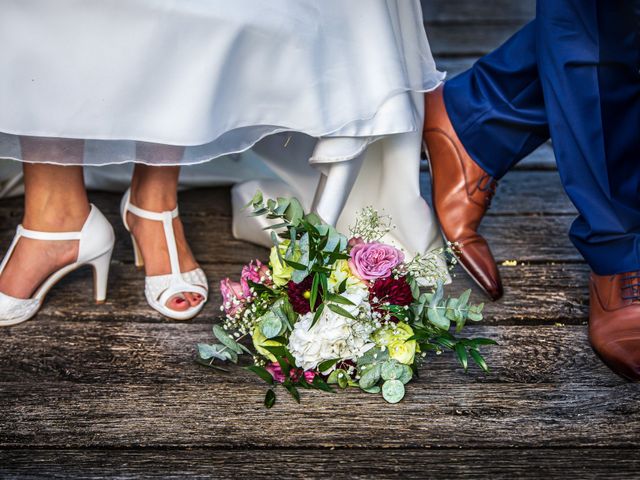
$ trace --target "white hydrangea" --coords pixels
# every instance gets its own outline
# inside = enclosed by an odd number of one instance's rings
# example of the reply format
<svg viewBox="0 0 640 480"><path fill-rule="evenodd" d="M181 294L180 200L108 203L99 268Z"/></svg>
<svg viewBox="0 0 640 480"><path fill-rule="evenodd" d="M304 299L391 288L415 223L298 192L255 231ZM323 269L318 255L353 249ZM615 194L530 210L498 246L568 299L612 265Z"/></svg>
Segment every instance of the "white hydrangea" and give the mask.
<svg viewBox="0 0 640 480"><path fill-rule="evenodd" d="M301 317L296 323L290 336L288 348L296 361L296 365L305 370L314 369L323 361L335 359L355 360L375 345L370 338L375 328L372 322L348 318L336 313L325 307L316 324L310 329L315 314L309 313ZM363 291L358 291L347 292L343 295L356 304L355 306L339 305L357 317L370 308Z"/></svg>

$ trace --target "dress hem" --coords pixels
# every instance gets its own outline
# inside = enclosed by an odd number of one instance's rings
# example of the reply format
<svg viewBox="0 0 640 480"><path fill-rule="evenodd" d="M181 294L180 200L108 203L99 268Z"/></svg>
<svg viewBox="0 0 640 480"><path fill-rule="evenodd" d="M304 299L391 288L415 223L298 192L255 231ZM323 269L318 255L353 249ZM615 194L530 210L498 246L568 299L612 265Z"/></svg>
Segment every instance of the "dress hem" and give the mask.
<svg viewBox="0 0 640 480"><path fill-rule="evenodd" d="M2 156L0 151L0 159L4 159L26 163L45 164L67 166L95 166L118 165L133 163L154 166L182 166L202 164L229 155L239 154L251 149L259 142L269 136L285 132L305 134L316 138L329 137L353 123L361 121L367 121L373 119L384 104L396 95L409 92L420 93L427 93L435 90L443 83L447 72L437 72L439 78L435 85L424 88L413 88L403 87L392 90L378 105L371 115L353 119L339 126L320 133L301 130L289 127L276 127L252 140L240 148L227 150L203 159L186 162L176 162L156 163L137 160L129 160L105 162L101 163L40 161L31 161L11 156ZM200 143L171 143L164 141L152 140L140 138L110 138L66 136L65 137L30 133L20 133L4 130L0 130L2 134L17 136L30 136L71 140L130 142L138 142L187 147L199 147L216 141L225 134L237 129L255 127L264 127L268 125L251 125L239 126L227 131L208 141ZM369 134L357 135L345 135L342 137L353 138L370 138L411 132L411 130L403 131L373 132ZM313 158L313 163L326 163L332 160ZM342 161L350 159L341 157L332 161Z"/></svg>

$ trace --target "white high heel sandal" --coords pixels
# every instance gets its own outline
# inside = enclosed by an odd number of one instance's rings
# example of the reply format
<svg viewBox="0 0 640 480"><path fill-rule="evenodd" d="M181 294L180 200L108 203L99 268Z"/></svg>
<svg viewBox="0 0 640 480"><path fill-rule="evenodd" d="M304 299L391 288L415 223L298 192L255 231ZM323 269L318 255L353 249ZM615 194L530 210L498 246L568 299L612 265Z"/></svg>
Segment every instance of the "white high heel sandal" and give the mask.
<svg viewBox="0 0 640 480"><path fill-rule="evenodd" d="M196 316L202 309L208 298L208 284L206 276L201 268L197 268L191 271L183 273L180 270L178 254L173 227L173 219L178 217L178 206L172 211L165 211L160 213L148 211L135 206L130 203L130 190L126 191L121 203L121 214L125 228L130 231L126 218L127 211L143 219L162 222L169 254L171 269L171 273L162 275L150 276L145 276L145 294L148 304L154 309L166 317L176 320L189 320ZM184 292L199 294L203 299L199 304L184 311L178 311L168 308L166 304L170 298ZM135 238L131 235L134 253L135 267L144 267L144 262Z"/></svg>
<svg viewBox="0 0 640 480"><path fill-rule="evenodd" d="M103 303L106 298L108 275L115 239L113 228L97 207L91 205L90 213L80 232L58 232L54 233L29 230L20 225L17 228L16 234L0 266L0 275L3 271L21 237L49 241L79 241L78 256L75 262L62 268L55 272L46 279L29 299L22 299L13 297L0 292L0 326L7 326L19 324L32 318L39 310L48 291L63 277L72 271L86 265L93 267L94 273L94 287L95 299L97 303Z"/></svg>

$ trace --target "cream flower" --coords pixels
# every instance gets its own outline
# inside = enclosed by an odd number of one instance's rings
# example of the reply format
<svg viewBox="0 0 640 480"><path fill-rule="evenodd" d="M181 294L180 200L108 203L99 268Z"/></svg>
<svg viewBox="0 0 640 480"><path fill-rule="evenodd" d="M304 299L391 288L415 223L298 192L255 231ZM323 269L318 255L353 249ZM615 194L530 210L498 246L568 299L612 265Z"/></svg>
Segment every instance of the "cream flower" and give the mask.
<svg viewBox="0 0 640 480"><path fill-rule="evenodd" d="M331 276L328 279L328 288L333 293L337 293L338 288L346 279L346 286L349 287L360 286L364 288L364 285L362 281L352 273L347 260L338 260L333 264Z"/></svg>
<svg viewBox="0 0 640 480"><path fill-rule="evenodd" d="M284 240L277 246L272 247L269 260L270 265L272 269L273 282L278 286L285 286L290 280L294 269L282 261L281 263L278 253L278 249L280 252L280 256L284 259L288 248L290 244L290 240ZM300 256L300 251L296 247L292 260L295 261L299 260Z"/></svg>
<svg viewBox="0 0 640 480"><path fill-rule="evenodd" d="M336 313L325 307L316 324L311 328L313 321L314 313L309 313L301 317L295 325L290 337L288 347L295 360L298 367L308 370L316 368L321 362L334 359L349 360L355 360L375 345L370 339L372 333L374 329L369 323L351 319Z"/></svg>
<svg viewBox="0 0 640 480"><path fill-rule="evenodd" d="M403 364L410 365L414 363L415 355L417 348L417 342L414 340L407 340L415 334L411 327L407 324L403 322L399 322L385 326L378 330L373 336L375 341L378 346L384 346L388 348L390 358L394 359Z"/></svg>

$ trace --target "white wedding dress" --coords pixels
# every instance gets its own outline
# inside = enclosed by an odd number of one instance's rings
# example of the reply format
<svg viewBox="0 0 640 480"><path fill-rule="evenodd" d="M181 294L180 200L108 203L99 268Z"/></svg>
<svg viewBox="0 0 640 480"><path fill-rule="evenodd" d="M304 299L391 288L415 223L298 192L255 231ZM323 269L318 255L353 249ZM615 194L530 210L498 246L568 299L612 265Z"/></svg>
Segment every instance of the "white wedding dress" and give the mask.
<svg viewBox="0 0 640 480"><path fill-rule="evenodd" d="M23 160L19 139L24 136L84 139L84 157L81 161L56 158L56 163L85 165L88 187L124 191L132 166L119 164L138 161L136 142L185 146L180 161L157 158L151 164L183 164L181 182L184 187L233 184L234 234L242 239L264 244L269 242L258 220L246 217L239 209L259 188L268 196L292 194L310 208L320 173L332 164L360 159L363 165L337 226L345 231L359 209L371 205L391 215L398 228L387 238L413 254L440 247L440 238L432 213L420 195L419 180L423 93L438 86L445 76L436 70L422 23L420 1L414 0L0 0L0 158ZM15 174L15 166L1 160L0 181ZM9 185L4 194L19 193L19 185Z"/></svg>

